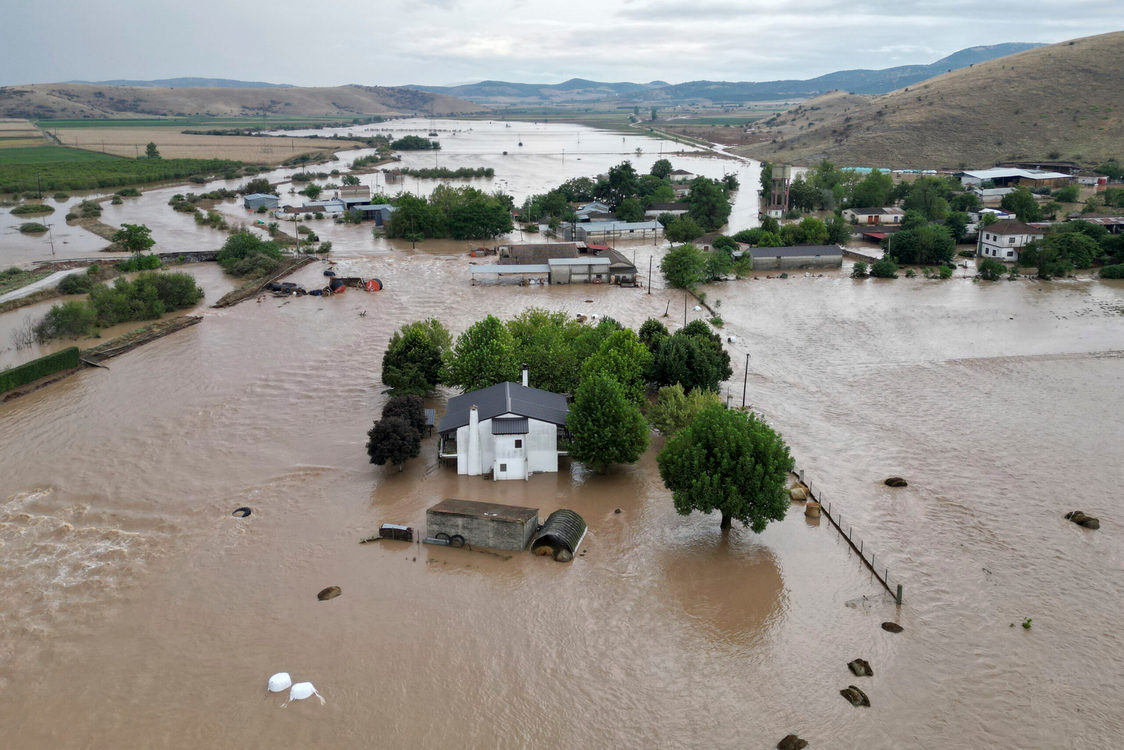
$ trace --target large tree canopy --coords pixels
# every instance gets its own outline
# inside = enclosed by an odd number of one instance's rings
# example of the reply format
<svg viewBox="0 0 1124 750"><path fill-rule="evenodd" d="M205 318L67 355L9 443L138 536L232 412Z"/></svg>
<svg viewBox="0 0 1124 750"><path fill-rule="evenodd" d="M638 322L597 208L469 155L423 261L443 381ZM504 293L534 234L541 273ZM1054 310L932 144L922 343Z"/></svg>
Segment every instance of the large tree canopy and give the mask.
<svg viewBox="0 0 1124 750"><path fill-rule="evenodd" d="M657 459L661 478L671 492L677 512L685 516L694 510L706 513L721 512L721 528L728 529L735 518L759 534L770 521L783 519L788 507L787 478L794 464L787 446L779 434L754 415L726 409L719 405L703 408L689 425L670 438Z"/></svg>
<svg viewBox="0 0 1124 750"><path fill-rule="evenodd" d="M601 472L610 463L634 463L647 447L649 438L648 427L637 405L628 400L616 379L601 373L594 373L583 379L577 391L567 419L567 428L572 437L570 451L572 458Z"/></svg>
<svg viewBox="0 0 1124 750"><path fill-rule="evenodd" d="M490 315L471 326L459 336L448 356L446 384L459 387L465 392L479 389L502 382L518 380L521 369L512 335L504 323Z"/></svg>

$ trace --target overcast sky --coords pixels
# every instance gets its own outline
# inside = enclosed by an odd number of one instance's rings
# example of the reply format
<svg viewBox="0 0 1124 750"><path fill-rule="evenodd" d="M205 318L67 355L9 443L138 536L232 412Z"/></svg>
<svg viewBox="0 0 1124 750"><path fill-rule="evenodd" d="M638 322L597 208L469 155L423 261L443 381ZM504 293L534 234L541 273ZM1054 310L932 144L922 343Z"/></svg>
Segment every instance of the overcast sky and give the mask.
<svg viewBox="0 0 1124 750"><path fill-rule="evenodd" d="M334 0L330 2L197 0L173 3L157 0L54 0L48 3L8 0L0 18L0 84L118 79L156 79L186 76L230 78L314 86L354 83L380 85L469 83L489 79L553 84L575 77L606 81L768 80L812 77L837 70L928 63L965 47L1006 42L1055 42L1124 28L1124 1L1115 0L835 0Z"/></svg>

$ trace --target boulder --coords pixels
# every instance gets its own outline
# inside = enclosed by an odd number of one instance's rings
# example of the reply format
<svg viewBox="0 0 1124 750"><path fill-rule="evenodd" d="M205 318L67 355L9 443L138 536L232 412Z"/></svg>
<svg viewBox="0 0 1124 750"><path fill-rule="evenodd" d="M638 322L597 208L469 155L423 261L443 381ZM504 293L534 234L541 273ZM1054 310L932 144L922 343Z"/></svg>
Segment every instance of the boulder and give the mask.
<svg viewBox="0 0 1124 750"><path fill-rule="evenodd" d="M868 707L871 705L868 697L862 690L852 685L847 688L839 691L854 707Z"/></svg>
<svg viewBox="0 0 1124 750"><path fill-rule="evenodd" d="M882 629L892 633L899 633L903 631L903 627L896 623L892 622L883 622L881 625Z"/></svg>
<svg viewBox="0 0 1124 750"><path fill-rule="evenodd" d="M790 498L794 501L803 501L807 500L807 491L802 487L794 487L790 489Z"/></svg>
<svg viewBox="0 0 1124 750"><path fill-rule="evenodd" d="M859 676L873 676L873 672L872 669L867 661L863 659L855 659L847 665L854 675Z"/></svg>
<svg viewBox="0 0 1124 750"><path fill-rule="evenodd" d="M885 485L891 487L905 487L909 485L906 480L900 477L893 477L885 478L884 483Z"/></svg>
<svg viewBox="0 0 1124 750"><path fill-rule="evenodd" d="M320 591L317 595L318 600L323 601L333 599L341 595L342 591L339 586L330 586Z"/></svg>
<svg viewBox="0 0 1124 750"><path fill-rule="evenodd" d="M783 738L777 745L777 750L801 750L808 746L808 742L800 738L794 734L790 734Z"/></svg>
<svg viewBox="0 0 1124 750"><path fill-rule="evenodd" d="M554 555L554 560L561 562L569 562L573 560L573 553L569 550L561 547Z"/></svg>
<svg viewBox="0 0 1124 750"><path fill-rule="evenodd" d="M808 501L805 507L805 516L811 518L819 518L821 511L821 504L815 501Z"/></svg>

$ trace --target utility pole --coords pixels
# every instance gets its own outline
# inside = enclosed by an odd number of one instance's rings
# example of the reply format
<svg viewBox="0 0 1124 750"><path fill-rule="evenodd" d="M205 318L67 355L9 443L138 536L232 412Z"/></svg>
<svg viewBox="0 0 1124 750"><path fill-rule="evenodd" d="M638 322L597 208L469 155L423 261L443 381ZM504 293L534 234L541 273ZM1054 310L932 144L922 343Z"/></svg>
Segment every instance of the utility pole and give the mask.
<svg viewBox="0 0 1124 750"><path fill-rule="evenodd" d="M55 257L55 247L53 241L53 237L52 224L48 223L47 225L49 233L49 239L52 253L52 257Z"/></svg>
<svg viewBox="0 0 1124 750"><path fill-rule="evenodd" d="M746 400L746 393L748 376L749 354L747 351L746 356L745 372L743 382L743 387L742 408L746 407L745 406Z"/></svg>
<svg viewBox="0 0 1124 750"><path fill-rule="evenodd" d="M647 290L648 295L651 295L651 282L652 274L653 256L650 256L649 270L648 279L648 292Z"/></svg>

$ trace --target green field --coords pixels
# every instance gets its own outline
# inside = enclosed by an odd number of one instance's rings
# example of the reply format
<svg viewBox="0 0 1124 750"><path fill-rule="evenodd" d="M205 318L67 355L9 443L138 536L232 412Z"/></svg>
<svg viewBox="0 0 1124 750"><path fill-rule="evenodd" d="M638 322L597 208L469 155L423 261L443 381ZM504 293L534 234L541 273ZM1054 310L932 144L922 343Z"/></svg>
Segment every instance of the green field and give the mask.
<svg viewBox="0 0 1124 750"><path fill-rule="evenodd" d="M5 149L0 149L0 167L8 165L71 163L77 162L106 161L122 160L121 157L95 152L55 145L44 145Z"/></svg>
<svg viewBox="0 0 1124 750"><path fill-rule="evenodd" d="M233 172L243 165L238 161L211 159L132 159L108 156L98 153L58 147L41 147L73 152L82 155L70 160L11 163L0 158L0 192L12 192L71 190L85 190L181 179L191 177L219 176Z"/></svg>

